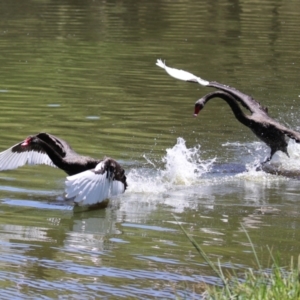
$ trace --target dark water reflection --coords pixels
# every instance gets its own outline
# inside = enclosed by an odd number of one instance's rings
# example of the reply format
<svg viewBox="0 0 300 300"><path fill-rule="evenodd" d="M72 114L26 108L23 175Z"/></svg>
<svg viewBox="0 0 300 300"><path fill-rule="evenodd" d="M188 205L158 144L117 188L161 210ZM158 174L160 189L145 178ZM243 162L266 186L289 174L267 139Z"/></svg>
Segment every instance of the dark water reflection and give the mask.
<svg viewBox="0 0 300 300"><path fill-rule="evenodd" d="M269 150L254 138L252 133L236 122L226 104L216 100L208 105L198 119L191 118L194 101L210 90L172 79L154 65L157 58L167 59L169 65L190 71L209 80L216 80L236 87L252 95L270 108L271 115L292 128L299 128L299 37L300 9L298 1L265 1L259 4L252 1L49 1L0 1L0 53L1 149L5 149L33 133L47 131L66 139L78 152L95 157L113 156L125 166L129 180L129 189L125 194L111 201L108 209L93 211L74 211L70 205L62 202L65 175L59 170L40 166L0 173L0 287L4 298L110 298L172 298L176 296L200 298L201 282L221 284L178 228L172 212L214 260L220 259L224 268L239 270L255 265L251 248L240 224L247 228L263 265L268 267L269 257L266 245L281 253L284 264L288 264L292 255L299 255L299 181L252 171L244 173L247 168L267 156ZM300 152L296 149L291 151L296 158ZM181 136L186 143L176 141Z"/></svg>

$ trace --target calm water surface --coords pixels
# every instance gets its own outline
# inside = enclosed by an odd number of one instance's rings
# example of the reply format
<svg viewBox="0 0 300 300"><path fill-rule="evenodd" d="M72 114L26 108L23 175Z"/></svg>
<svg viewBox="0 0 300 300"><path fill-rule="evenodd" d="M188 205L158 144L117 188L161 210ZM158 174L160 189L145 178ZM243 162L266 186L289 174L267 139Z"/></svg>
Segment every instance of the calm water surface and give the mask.
<svg viewBox="0 0 300 300"><path fill-rule="evenodd" d="M96 157L112 156L123 164L127 172L129 187L125 194L110 201L105 210L77 211L62 201L65 175L62 171L43 166L28 166L0 174L0 275L1 299L55 299L120 299L173 299L177 296L197 299L201 297L201 283L221 284L205 262L201 259L176 224L173 214L215 262L219 258L224 268L241 272L246 268L255 266L253 253L241 225L247 229L263 266L270 267L267 246L282 255L283 266L300 253L299 180L256 172L254 166L268 155L269 151L251 132L236 121L227 105L220 100L211 101L197 119L192 118L194 101L212 90L178 81L154 65L157 58L167 59L167 65L187 70L204 78L231 85L251 95L268 107L270 114L284 124L300 130L300 86L299 82L300 60L300 5L299 1L201 1L86 1L17 0L0 2L0 99L1 103L0 124L0 150L4 150L34 133L45 131L64 138L80 153ZM277 154L272 164L286 169L299 170L300 148L292 142L289 147L291 160Z"/></svg>

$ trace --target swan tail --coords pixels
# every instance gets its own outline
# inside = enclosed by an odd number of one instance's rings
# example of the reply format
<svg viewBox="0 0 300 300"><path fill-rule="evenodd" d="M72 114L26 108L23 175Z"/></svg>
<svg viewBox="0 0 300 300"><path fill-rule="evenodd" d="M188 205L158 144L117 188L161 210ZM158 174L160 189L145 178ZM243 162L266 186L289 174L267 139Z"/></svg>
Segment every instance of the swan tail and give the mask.
<svg viewBox="0 0 300 300"><path fill-rule="evenodd" d="M289 138L294 140L296 143L300 143L300 133L297 132L293 130L288 129L284 129L286 130L283 130L284 134L286 134Z"/></svg>

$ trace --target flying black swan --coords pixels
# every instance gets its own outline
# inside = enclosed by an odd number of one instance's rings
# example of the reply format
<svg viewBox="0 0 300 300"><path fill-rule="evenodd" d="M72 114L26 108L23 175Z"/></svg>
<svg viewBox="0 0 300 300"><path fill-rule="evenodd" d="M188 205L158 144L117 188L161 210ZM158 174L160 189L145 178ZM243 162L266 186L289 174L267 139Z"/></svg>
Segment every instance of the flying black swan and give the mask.
<svg viewBox="0 0 300 300"><path fill-rule="evenodd" d="M190 82L199 83L200 85L217 88L219 90L208 94L196 101L194 114L196 117L206 103L213 98L220 98L226 101L229 105L238 121L250 128L255 135L269 146L271 150L270 156L262 163L265 163L271 160L274 153L280 150L288 156L286 136L294 140L298 143L300 143L300 133L284 126L272 118L268 114L268 110L250 96L243 93L232 87L227 86L214 81L206 81L188 72L168 67L161 60L157 60L157 65L165 70L171 76L178 79ZM239 105L240 104L249 111L252 115L246 115Z"/></svg>
<svg viewBox="0 0 300 300"><path fill-rule="evenodd" d="M116 161L111 158L106 157L102 160L80 155L75 152L66 141L48 133L40 133L28 137L23 141L0 153L0 171L14 169L26 164L43 164L59 168L65 171L68 175L65 182L66 188L66 199L72 199L76 205L82 205L93 206L100 203L110 197L123 193L127 188L126 178L124 170Z"/></svg>

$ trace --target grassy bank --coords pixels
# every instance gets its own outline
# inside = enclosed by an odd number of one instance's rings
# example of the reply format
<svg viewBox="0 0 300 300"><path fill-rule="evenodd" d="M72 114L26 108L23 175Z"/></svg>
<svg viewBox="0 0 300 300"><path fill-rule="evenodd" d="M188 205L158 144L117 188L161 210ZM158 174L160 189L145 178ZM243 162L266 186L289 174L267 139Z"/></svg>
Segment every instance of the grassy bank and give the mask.
<svg viewBox="0 0 300 300"><path fill-rule="evenodd" d="M255 272L251 269L245 272L243 281L234 277L229 280L225 280L223 288L217 287L208 287L206 292L202 295L204 299L248 299L259 299L263 300L274 299L300 299L299 273L296 267L295 269L292 262L289 270L281 268L274 262L272 268L268 272L260 270Z"/></svg>
<svg viewBox="0 0 300 300"><path fill-rule="evenodd" d="M289 268L284 268L279 265L273 256L271 251L268 247L272 263L272 267L267 270L263 270L259 261L252 242L246 230L243 228L246 235L251 245L257 264L257 270L249 269L243 275L238 277L234 274L225 277L220 266L220 263L216 264L211 261L199 245L192 237L188 235L184 228L179 224L178 224L197 251L204 259L210 267L222 281L223 285L222 287L214 286L207 286L206 290L203 294L203 299L219 299L258 300L274 300L281 299L285 300L290 299L300 299L300 255L298 258L298 262L295 267L293 257L291 259L291 263Z"/></svg>

